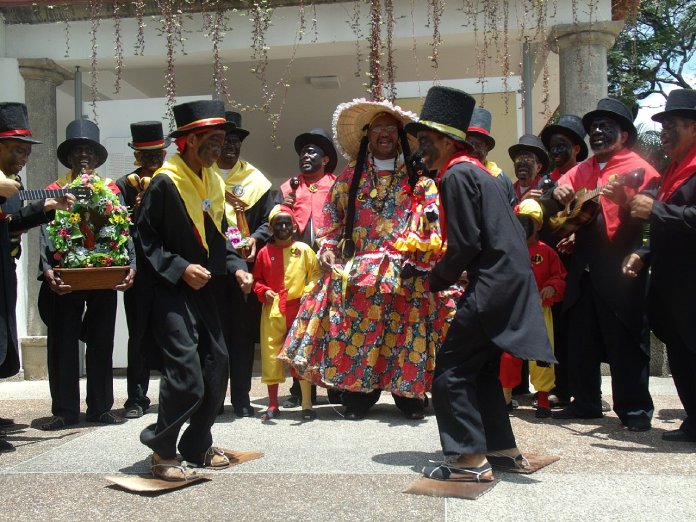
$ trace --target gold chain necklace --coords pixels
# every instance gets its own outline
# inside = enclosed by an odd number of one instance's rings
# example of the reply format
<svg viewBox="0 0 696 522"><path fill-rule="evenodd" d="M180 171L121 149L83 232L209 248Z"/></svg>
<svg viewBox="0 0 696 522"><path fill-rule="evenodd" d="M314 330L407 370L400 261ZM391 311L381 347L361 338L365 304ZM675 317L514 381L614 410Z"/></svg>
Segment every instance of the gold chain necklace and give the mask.
<svg viewBox="0 0 696 522"><path fill-rule="evenodd" d="M382 187L383 183L378 179L377 170L374 163L374 156L372 161L369 166L372 188L369 194L372 200L371 205L376 212L381 212L384 208L387 198L392 194L397 178L396 174L398 169L397 167L398 155L394 159L394 167L391 173L391 178L387 187Z"/></svg>

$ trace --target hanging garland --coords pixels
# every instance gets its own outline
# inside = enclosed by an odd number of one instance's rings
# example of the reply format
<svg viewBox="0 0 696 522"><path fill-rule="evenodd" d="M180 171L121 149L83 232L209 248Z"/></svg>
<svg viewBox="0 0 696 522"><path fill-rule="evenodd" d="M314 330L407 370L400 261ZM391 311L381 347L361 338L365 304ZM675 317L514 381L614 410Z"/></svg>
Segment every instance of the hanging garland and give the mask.
<svg viewBox="0 0 696 522"><path fill-rule="evenodd" d="M386 71L386 98L392 102L397 98L396 79L396 67L393 56L393 36L395 24L393 0L385 0L385 11L387 19L386 56L387 56Z"/></svg>
<svg viewBox="0 0 696 522"><path fill-rule="evenodd" d="M123 48L121 36L120 15L119 13L120 7L118 0L114 0L114 29L115 53L115 60L116 64L115 66L116 76L114 84L114 94L118 94L120 91L121 76L123 67Z"/></svg>
<svg viewBox="0 0 696 522"><path fill-rule="evenodd" d="M167 69L165 85L167 100L167 113L166 118L170 123L169 127L173 130L176 126L173 112L173 108L176 103L176 79L174 62L175 46L175 21L171 1L167 0L157 0L158 5L162 14L161 22L163 31L166 36Z"/></svg>
<svg viewBox="0 0 696 522"><path fill-rule="evenodd" d="M144 0L135 0L134 2L136 21L137 19L138 30L136 40L135 50L135 54L142 56L144 55L145 44L145 40L144 31L146 26L144 22L144 12L145 4Z"/></svg>
<svg viewBox="0 0 696 522"><path fill-rule="evenodd" d="M145 17L156 14L161 25L161 33L166 39L167 63L165 85L167 101L167 118L173 123L172 109L176 95L175 54L179 46L182 54L186 54L186 33L183 20L193 12L203 13L203 33L212 41L213 78L216 96L239 110L256 110L265 112L272 126L274 139L287 97L291 67L295 59L297 49L308 28L307 9L311 4L312 12L311 21L312 43L318 41L317 3L303 0L295 2L299 19L292 54L280 78L276 82L268 79L269 51L266 36L272 24L275 0L249 0L247 12L252 24L251 45L253 65L252 72L260 82L261 99L258 104L243 104L231 98L226 76L228 69L223 60L223 40L228 29L226 13L234 2L226 0L87 0L86 7L61 1L51 7L64 25L66 57L70 54L70 21L84 18L88 12L90 23L92 113L96 121L96 102L99 97L98 87L97 32L101 18L112 17L114 26L115 93L120 93L124 63L124 46L121 24L123 17L134 17L138 26L133 54L143 56L145 47ZM511 6L511 0L461 0L459 11L464 13L463 25L471 27L475 38L476 63L482 95L487 91L485 82L492 64L499 64L502 73L503 91L509 92L508 78L513 74L510 41L510 17L515 16L522 39L527 38L534 43L541 56L550 53L548 22L550 17L556 17L559 11L559 0L517 0ZM393 0L354 0L349 25L355 37L356 76L361 77L365 68L368 82L364 85L373 99L396 99L396 63L394 58L395 4ZM434 84L439 82L439 60L442 47L441 22L445 12L445 0L426 0L427 25L432 31L429 57ZM573 24L586 17L591 25L597 19L599 0L570 0ZM548 60L544 60L540 85L544 114L550 114L550 80ZM412 50L416 74L418 74L418 58L414 14L415 0L411 0ZM37 17L45 12L41 2L33 2L31 8ZM362 3L368 5L369 13L367 23L361 13ZM579 69L583 67L583 57L578 46L577 60ZM611 5L617 12L626 1ZM640 0L626 2L636 8ZM368 47L367 58L363 49L366 43Z"/></svg>
<svg viewBox="0 0 696 522"><path fill-rule="evenodd" d="M369 67L368 78L369 76L369 86L368 90L372 100L381 101L384 99L381 69L381 8L379 0L374 0L370 2L370 29L369 44L370 48L368 57Z"/></svg>
<svg viewBox="0 0 696 522"><path fill-rule="evenodd" d="M100 19L99 15L101 6L102 5L95 0L90 0L89 4L90 10L92 16L91 21L90 39L91 45L91 71L90 78L91 102L93 117L93 121L97 123L97 108L96 103L98 96L98 73L97 64L98 66L97 51L98 47L97 40L97 35Z"/></svg>

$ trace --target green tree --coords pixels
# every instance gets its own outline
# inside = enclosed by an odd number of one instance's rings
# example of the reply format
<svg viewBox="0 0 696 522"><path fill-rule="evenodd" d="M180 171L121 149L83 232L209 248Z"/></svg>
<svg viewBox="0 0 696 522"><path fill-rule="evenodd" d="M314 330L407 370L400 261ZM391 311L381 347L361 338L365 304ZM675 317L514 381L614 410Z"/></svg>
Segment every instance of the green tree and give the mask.
<svg viewBox="0 0 696 522"><path fill-rule="evenodd" d="M630 107L636 107L638 102L653 93L660 93L666 97L665 86L672 85L683 88L693 88L686 75L696 72L696 65L688 63L694 58L696 38L696 2L692 0L642 0L633 20L629 20L617 39L614 47L607 52L608 68L609 93L625 102Z"/></svg>

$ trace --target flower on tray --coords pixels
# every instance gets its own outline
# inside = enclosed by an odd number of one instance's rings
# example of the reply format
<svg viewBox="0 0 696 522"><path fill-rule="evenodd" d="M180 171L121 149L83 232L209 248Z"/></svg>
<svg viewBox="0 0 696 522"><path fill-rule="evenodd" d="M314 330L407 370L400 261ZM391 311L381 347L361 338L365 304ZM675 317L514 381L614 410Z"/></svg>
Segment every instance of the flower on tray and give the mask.
<svg viewBox="0 0 696 522"><path fill-rule="evenodd" d="M236 249L246 248L250 246L250 242L248 237L243 237L243 236L239 228L235 226L229 226L225 234L227 239L232 245Z"/></svg>
<svg viewBox="0 0 696 522"><path fill-rule="evenodd" d="M129 229L131 222L128 210L104 181L96 172L84 172L67 186L70 187L87 186L91 191L89 198L78 199L70 211L57 210L53 221L47 225L48 236L55 248L54 258L59 261L61 266L67 268L83 268L117 266L123 266L130 263L126 245L130 236Z"/></svg>

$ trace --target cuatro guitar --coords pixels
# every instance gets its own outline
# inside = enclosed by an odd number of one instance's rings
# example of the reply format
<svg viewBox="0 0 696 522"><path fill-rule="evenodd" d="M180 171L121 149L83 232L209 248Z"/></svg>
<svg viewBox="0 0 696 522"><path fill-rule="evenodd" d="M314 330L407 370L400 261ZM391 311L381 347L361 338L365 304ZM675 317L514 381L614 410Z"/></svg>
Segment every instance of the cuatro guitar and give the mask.
<svg viewBox="0 0 696 522"><path fill-rule="evenodd" d="M645 171L642 167L624 174L615 174L610 177L608 183L600 186L592 190L580 189L575 193L575 198L561 211L549 218L548 223L553 234L559 237L567 237L595 219L600 209L598 198L605 186L615 182L633 189L639 188L644 182Z"/></svg>

